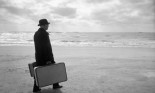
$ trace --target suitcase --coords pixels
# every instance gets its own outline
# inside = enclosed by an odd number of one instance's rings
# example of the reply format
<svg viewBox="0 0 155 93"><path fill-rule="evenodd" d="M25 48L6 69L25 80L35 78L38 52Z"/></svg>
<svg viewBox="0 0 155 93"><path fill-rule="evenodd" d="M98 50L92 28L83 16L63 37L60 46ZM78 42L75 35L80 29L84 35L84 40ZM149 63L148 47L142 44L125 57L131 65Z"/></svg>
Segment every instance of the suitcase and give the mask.
<svg viewBox="0 0 155 93"><path fill-rule="evenodd" d="M32 62L34 63L29 63L28 65L30 73L30 76L33 77L34 77L34 67L38 66L37 65L36 62Z"/></svg>
<svg viewBox="0 0 155 93"><path fill-rule="evenodd" d="M54 84L55 83L57 83L67 81L67 79L66 68L64 63L59 63L43 66L41 66L35 67L36 63L31 63L30 65L29 63L30 75L35 78L37 86L42 87L43 87Z"/></svg>

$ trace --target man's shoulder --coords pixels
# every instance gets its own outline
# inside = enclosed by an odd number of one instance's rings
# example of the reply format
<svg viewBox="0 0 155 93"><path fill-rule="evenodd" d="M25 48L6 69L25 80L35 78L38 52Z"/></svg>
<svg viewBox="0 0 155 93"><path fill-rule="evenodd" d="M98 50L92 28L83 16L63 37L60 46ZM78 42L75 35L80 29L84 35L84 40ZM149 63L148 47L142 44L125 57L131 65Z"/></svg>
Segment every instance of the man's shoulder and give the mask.
<svg viewBox="0 0 155 93"><path fill-rule="evenodd" d="M41 29L39 28L35 33L35 35L40 34L44 34L45 32Z"/></svg>
<svg viewBox="0 0 155 93"><path fill-rule="evenodd" d="M35 32L34 37L35 38L41 37L39 38L43 37L47 37L48 35L48 33L47 32L38 30L38 31Z"/></svg>
<svg viewBox="0 0 155 93"><path fill-rule="evenodd" d="M34 37L36 37L39 33L37 30L34 34Z"/></svg>

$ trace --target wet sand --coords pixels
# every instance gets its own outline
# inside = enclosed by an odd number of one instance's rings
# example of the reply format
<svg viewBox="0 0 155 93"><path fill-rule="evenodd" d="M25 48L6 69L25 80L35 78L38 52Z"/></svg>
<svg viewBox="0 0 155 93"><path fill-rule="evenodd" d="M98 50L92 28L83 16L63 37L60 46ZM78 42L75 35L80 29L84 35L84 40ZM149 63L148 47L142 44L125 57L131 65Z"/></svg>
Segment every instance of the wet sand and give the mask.
<svg viewBox="0 0 155 93"><path fill-rule="evenodd" d="M56 62L65 62L68 76L68 81L61 83L64 87L58 90L53 90L51 86L43 87L41 93L155 93L155 49L151 48L118 48L86 47L67 47L53 46L53 51ZM33 82L33 78L31 78L29 73L28 64L35 61L34 56L34 48L29 46L1 46L0 49L0 93L32 93Z"/></svg>

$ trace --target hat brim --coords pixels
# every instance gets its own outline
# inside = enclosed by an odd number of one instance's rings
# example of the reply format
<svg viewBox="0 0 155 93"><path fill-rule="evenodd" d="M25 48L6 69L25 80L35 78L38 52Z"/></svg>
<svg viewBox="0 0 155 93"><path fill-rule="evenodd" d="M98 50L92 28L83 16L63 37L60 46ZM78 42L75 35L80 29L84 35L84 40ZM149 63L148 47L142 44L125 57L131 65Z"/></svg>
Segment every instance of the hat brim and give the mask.
<svg viewBox="0 0 155 93"><path fill-rule="evenodd" d="M38 26L45 25L47 24L38 24ZM46 23L49 24L51 23Z"/></svg>

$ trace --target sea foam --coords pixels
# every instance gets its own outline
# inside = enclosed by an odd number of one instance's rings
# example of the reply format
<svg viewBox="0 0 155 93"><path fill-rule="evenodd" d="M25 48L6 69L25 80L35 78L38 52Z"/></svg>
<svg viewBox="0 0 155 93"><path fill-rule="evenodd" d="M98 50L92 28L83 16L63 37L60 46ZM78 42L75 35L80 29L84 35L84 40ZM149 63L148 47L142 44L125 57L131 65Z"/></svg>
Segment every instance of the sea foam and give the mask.
<svg viewBox="0 0 155 93"><path fill-rule="evenodd" d="M69 32L63 33L59 32L61 33L50 33L49 38L50 36L51 43L52 45L61 46L77 46L81 47L86 46L91 46L96 47L94 46L105 47L142 47L151 48L155 48L155 33L119 33L111 33L113 32L107 33L102 32L92 33L79 33ZM0 46L34 46L34 44L33 37L34 33L27 33L21 32L23 33L0 33Z"/></svg>

